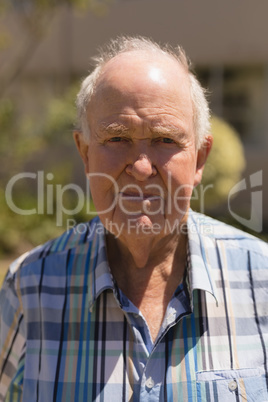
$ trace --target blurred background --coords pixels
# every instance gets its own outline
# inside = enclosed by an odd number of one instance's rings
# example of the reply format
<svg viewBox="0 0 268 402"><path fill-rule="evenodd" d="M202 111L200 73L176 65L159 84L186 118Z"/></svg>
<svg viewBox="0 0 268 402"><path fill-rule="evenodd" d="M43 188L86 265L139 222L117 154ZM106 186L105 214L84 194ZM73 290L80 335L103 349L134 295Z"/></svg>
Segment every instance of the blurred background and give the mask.
<svg viewBox="0 0 268 402"><path fill-rule="evenodd" d="M86 207L77 208L79 195L68 184L74 183L86 192L87 188L82 165L72 139L72 132L75 122L75 97L82 79L91 69L90 59L101 45L118 35L143 35L162 43L179 44L185 49L193 64L193 68L204 87L208 88L208 97L213 114L212 129L215 139L214 149L206 168L202 190L193 202L193 208L230 223L267 240L268 222L268 211L264 208L268 201L267 187L268 175L267 133L268 129L268 0L238 0L234 1L195 0L0 0L0 206L1 210L0 231L0 254L2 271L7 269L8 262L23 252L61 233L66 230L67 220L71 218L77 222L91 219ZM244 188L237 191L236 197L230 197L230 191L242 179ZM62 220L59 225L54 212L62 212ZM253 190L259 197L252 207ZM251 176L258 172L258 180L252 183ZM23 215L17 211L29 211Z"/></svg>

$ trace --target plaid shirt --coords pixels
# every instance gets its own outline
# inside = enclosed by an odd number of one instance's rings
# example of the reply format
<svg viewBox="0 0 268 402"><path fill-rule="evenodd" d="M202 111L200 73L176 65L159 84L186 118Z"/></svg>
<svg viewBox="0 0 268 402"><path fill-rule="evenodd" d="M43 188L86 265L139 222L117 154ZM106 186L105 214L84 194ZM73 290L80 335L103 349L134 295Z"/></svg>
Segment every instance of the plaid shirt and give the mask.
<svg viewBox="0 0 268 402"><path fill-rule="evenodd" d="M268 312L268 249L266 244L246 234L212 219L191 212L188 221L189 259L187 273L182 284L178 288L169 304L162 326L155 343L151 340L147 325L141 313L114 284L107 261L104 229L97 217L88 224L80 225L56 239L36 249L11 265L0 295L1 316L0 331L0 400L33 402L65 401L171 401L248 401L261 402L268 401L267 352Z"/></svg>

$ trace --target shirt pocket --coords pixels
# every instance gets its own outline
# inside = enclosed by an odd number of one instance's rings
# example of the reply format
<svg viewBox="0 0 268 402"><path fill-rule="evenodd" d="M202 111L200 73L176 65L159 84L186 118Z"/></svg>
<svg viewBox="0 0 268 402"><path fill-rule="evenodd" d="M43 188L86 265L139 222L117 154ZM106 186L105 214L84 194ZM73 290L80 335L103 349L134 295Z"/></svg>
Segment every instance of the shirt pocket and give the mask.
<svg viewBox="0 0 268 402"><path fill-rule="evenodd" d="M234 402L243 401L252 402L268 402L267 384L264 370L256 368L258 369L245 368L247 369L227 370L201 371L196 373L197 387L197 402Z"/></svg>

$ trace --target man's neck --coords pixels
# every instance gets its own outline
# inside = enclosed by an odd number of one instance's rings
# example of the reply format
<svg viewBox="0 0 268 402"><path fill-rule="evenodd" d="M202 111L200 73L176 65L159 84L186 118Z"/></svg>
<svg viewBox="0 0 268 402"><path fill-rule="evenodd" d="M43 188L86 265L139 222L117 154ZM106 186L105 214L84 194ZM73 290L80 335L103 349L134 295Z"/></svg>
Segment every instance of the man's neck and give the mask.
<svg viewBox="0 0 268 402"><path fill-rule="evenodd" d="M181 235L171 236L150 249L143 239L127 247L111 235L107 237L108 258L113 276L118 286L135 306L140 309L144 316L150 329L152 339L155 340L165 314L167 306L173 295L176 289L182 280L186 263L186 248L187 236Z"/></svg>

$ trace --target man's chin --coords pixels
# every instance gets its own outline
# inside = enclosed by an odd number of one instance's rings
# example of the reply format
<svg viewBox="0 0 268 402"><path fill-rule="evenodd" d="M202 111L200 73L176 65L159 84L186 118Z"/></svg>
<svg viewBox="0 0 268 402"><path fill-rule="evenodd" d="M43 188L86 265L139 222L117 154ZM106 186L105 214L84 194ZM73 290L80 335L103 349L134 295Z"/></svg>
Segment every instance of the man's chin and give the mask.
<svg viewBox="0 0 268 402"><path fill-rule="evenodd" d="M142 237L147 236L156 236L160 234L163 230L164 228L164 219L158 220L160 219L154 219L150 216L143 214L140 215L136 217L133 217L128 219L128 230L130 235L137 235Z"/></svg>
<svg viewBox="0 0 268 402"><path fill-rule="evenodd" d="M133 236L143 238L155 236L156 237L168 235L173 232L176 231L180 224L179 219L171 220L165 219L164 215L158 216L152 216L144 214L139 214L126 217L125 215L118 217L114 216L112 221L107 219L103 224L108 231L118 238L124 236Z"/></svg>

